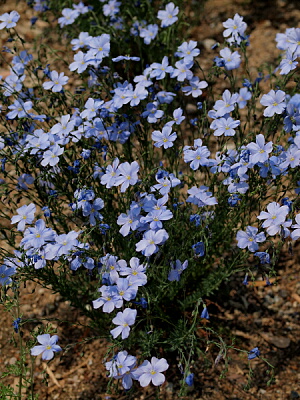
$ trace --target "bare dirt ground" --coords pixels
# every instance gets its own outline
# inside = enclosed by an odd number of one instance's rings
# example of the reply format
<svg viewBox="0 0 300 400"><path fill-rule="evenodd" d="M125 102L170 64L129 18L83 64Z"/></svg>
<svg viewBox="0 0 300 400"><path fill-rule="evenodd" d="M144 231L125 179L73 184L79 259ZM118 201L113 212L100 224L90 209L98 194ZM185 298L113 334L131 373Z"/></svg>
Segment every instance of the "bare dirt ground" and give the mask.
<svg viewBox="0 0 300 400"><path fill-rule="evenodd" d="M195 382L185 399L202 400L223 400L227 399L244 400L290 400L300 398L300 247L298 242L292 256L286 249L278 265L278 278L272 286L265 286L264 282L258 281L253 285L245 286L241 284L243 277L237 276L227 283L227 295L210 299L219 306L212 309L210 324L224 327L224 332L228 337L228 342L235 336L235 346L247 350L258 346L263 357L274 366L274 380L269 387L266 364L260 359L251 360L252 374L250 389L244 390L248 381L249 363L244 354L231 350L228 355L230 359L227 372L222 380L220 376L226 367L223 360L213 368L214 360L218 353L218 349L209 346L206 353L206 361L202 359L194 365ZM23 328L24 340L29 339L31 330L38 325L47 323L46 319L50 319L53 326L59 328L60 344L64 349L49 365L37 358L34 371L34 392L39 394L39 399L69 399L84 400L117 399L156 399L155 391L151 387L139 392L139 395L129 397L126 393L115 395L106 393L107 379L103 361L109 344L100 339L87 340L93 334L85 325L87 321L58 296L34 284L29 284L21 289L21 311L25 319L31 319ZM204 5L204 9L198 16L194 6L187 10L187 15L197 22L189 30L190 38L198 41L201 49L201 60L204 69L218 53L210 48L213 43L222 41L223 21L237 13L243 16L249 27L250 40L249 55L251 70L255 75L256 69L263 62L275 63L278 52L275 47L275 35L289 27L299 27L300 11L299 1L286 1L208 0ZM0 371L4 371L6 366L14 364L20 355L11 340L14 335L12 324L13 318L0 307ZM176 399L175 391L181 378L179 371L175 365L166 373L167 382L162 388L161 399ZM31 16L24 1L16 5L8 1L0 6L0 14L15 9L21 13L24 21ZM3 381L17 388L19 378L10 376ZM22 27L24 35L33 35L25 21ZM38 21L38 32L42 33L43 23ZM0 74L4 75L6 71L2 69Z"/></svg>

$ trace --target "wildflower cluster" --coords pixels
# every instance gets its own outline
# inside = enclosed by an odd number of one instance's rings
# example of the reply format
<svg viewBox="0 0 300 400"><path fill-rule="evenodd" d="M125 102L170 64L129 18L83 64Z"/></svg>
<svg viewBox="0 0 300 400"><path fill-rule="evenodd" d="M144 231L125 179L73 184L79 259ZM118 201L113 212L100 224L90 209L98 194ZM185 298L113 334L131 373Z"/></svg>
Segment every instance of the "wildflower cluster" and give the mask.
<svg viewBox="0 0 300 400"><path fill-rule="evenodd" d="M51 287L89 317L95 327L113 343L111 360L104 363L110 377L121 380L124 389L130 389L135 379L142 386L164 384L169 351L177 351L185 370L183 382L193 385L188 345L202 347L204 340L196 336L197 327L210 319L205 301L229 275L244 268L248 274L256 274L252 252L260 261L258 272L265 277L274 272L279 249L287 242L300 238L299 190L300 138L300 95L284 86L293 75L300 53L298 28L277 35L276 40L285 57L273 74L276 81L268 93L260 93L260 79L243 81L241 68L249 40L245 33L247 25L238 14L223 23L226 42L210 66L214 79L227 78L228 87L211 98L209 88L215 81L201 69L201 54L194 40L181 41L171 33L182 17L180 8L172 2L152 6L148 22L142 18L143 13L131 5L130 13L125 13L125 1L100 1L98 21L92 8L81 3L63 9L57 20L59 31L67 30L71 38L69 46L75 54L65 69L49 59L35 56L15 47L9 50L14 55L8 76L1 81L1 122L6 129L0 140L2 167L1 191L11 224L16 224L13 237L14 255L3 252L3 264L0 268L0 283L6 291L16 280L38 280ZM60 348L57 344L58 336L37 335L40 345L32 348L31 353L49 361ZM17 28L19 14L14 11L0 16L0 29ZM46 2L35 1L35 12L47 13ZM194 119L190 120L189 105L195 106ZM71 27L76 24L85 28L80 33ZM149 6L149 1L140 1L143 11ZM248 359L258 356L260 352L252 350ZM261 114L259 122L253 119L254 112ZM139 357L128 354L128 350L144 355ZM194 337L187 346L184 337ZM160 358L161 343L167 343ZM174 326L181 326L183 331L174 331Z"/></svg>

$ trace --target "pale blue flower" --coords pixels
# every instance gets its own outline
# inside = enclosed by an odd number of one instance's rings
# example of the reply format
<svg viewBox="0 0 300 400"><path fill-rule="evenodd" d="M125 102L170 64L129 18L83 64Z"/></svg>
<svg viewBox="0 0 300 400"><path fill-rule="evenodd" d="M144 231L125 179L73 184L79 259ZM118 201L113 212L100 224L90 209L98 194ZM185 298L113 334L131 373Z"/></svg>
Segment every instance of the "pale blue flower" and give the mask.
<svg viewBox="0 0 300 400"><path fill-rule="evenodd" d="M135 322L136 317L137 313L137 310L128 308L127 308L122 312L118 312L116 316L112 321L115 325L119 325L118 326L110 331L114 339L120 335L121 333L122 340L126 339L129 335L130 331L130 326L134 324Z"/></svg>
<svg viewBox="0 0 300 400"><path fill-rule="evenodd" d="M194 98L200 97L202 93L202 89L206 88L208 85L209 84L205 81L199 81L199 77L195 76L191 78L189 81L190 85L189 86L185 86L182 88L182 92L185 93L186 96L190 95Z"/></svg>
<svg viewBox="0 0 300 400"><path fill-rule="evenodd" d="M71 8L66 8L62 10L62 17L58 18L58 22L61 28L62 28L67 25L73 24L75 21L75 20L80 14L78 10L70 9Z"/></svg>
<svg viewBox="0 0 300 400"><path fill-rule="evenodd" d="M51 147L52 148L44 152L42 162L41 160L41 165L44 166L50 165L52 167L56 165L59 161L59 156L64 153L64 149L57 144L55 144L55 145Z"/></svg>
<svg viewBox="0 0 300 400"><path fill-rule="evenodd" d="M227 47L220 51L221 58L220 59L223 63L225 67L226 70L230 70L237 69L240 65L241 61L241 57L239 53L237 51L231 52L231 50Z"/></svg>
<svg viewBox="0 0 300 400"><path fill-rule="evenodd" d="M66 77L62 71L60 74L56 71L51 71L49 77L51 80L44 83L43 84L43 88L47 90L53 89L52 90L52 92L60 92L63 88L64 85L66 85L69 79L67 76Z"/></svg>
<svg viewBox="0 0 300 400"><path fill-rule="evenodd" d="M173 72L173 67L171 66L169 66L168 57L166 56L164 56L161 64L157 63L153 63L149 66L152 70L150 74L151 79L152 78L156 78L156 80L160 80L165 78L167 72L169 74Z"/></svg>
<svg viewBox="0 0 300 400"><path fill-rule="evenodd" d="M130 164L127 162L123 163L118 166L117 173L118 176L115 178L115 182L114 185L117 186L121 185L121 192L125 192L129 185L134 185L137 183L138 179L139 164L135 161L134 161ZM102 184L102 180L101 178L101 182Z"/></svg>
<svg viewBox="0 0 300 400"><path fill-rule="evenodd" d="M24 205L16 210L18 215L14 215L11 219L11 223L14 224L18 222L17 228L20 232L25 230L25 223L30 224L32 223L34 219L34 215L36 210L36 206L32 203L28 204L30 205Z"/></svg>
<svg viewBox="0 0 300 400"><path fill-rule="evenodd" d="M73 39L71 42L72 46L73 45L72 49L75 51L76 51L83 47L88 46L89 42L89 41L91 38L91 37L88 32L80 32L78 39Z"/></svg>
<svg viewBox="0 0 300 400"><path fill-rule="evenodd" d="M263 105L267 107L264 111L264 116L267 117L272 117L275 113L278 114L282 114L286 107L286 103L285 101L286 93L281 90L274 91L273 88L268 94L264 94L259 102Z"/></svg>
<svg viewBox="0 0 300 400"><path fill-rule="evenodd" d="M125 390L129 390L132 386L132 380L136 378L133 376L133 372L136 366L136 357L129 355L127 351L122 351L115 355L111 361L105 363L106 370L110 371L109 372L109 377L113 377L118 379L122 379L122 384Z"/></svg>
<svg viewBox="0 0 300 400"><path fill-rule="evenodd" d="M246 231L239 230L237 233L236 239L238 240L238 247L243 249L247 247L251 252L255 252L257 251L259 247L257 243L262 242L266 240L265 234L262 232L258 233L258 228L250 226L246 226Z"/></svg>
<svg viewBox="0 0 300 400"><path fill-rule="evenodd" d="M247 145L247 149L250 150L250 163L251 163L255 164L259 162L263 163L267 161L269 157L269 153L271 153L273 149L273 143L272 141L268 142L265 144L265 139L264 135L260 134L256 136L256 143L252 142Z"/></svg>
<svg viewBox="0 0 300 400"><path fill-rule="evenodd" d="M20 244L25 248L23 249L28 249L32 247L37 249L44 245L47 241L48 242L55 240L56 234L51 228L47 228L44 221L40 219L35 223L35 227L30 227L25 230L24 234L24 238L22 239Z"/></svg>
<svg viewBox="0 0 300 400"><path fill-rule="evenodd" d="M165 229L161 229L157 231L149 230L144 233L143 239L136 244L136 251L140 252L147 257L150 256L158 251L158 245L163 244L169 237L169 236Z"/></svg>
<svg viewBox="0 0 300 400"><path fill-rule="evenodd" d="M161 27L167 27L171 25L177 21L178 19L177 15L179 12L179 8L175 6L173 2L171 2L167 4L165 10L162 10L158 11L158 13L157 18L161 20Z"/></svg>
<svg viewBox="0 0 300 400"><path fill-rule="evenodd" d="M193 65L193 61L190 61L186 63L184 60L180 60L175 63L175 67L176 67L171 74L171 78L178 78L176 79L180 82L183 82L185 79L190 80L193 78L193 73L190 69Z"/></svg>
<svg viewBox="0 0 300 400"><path fill-rule="evenodd" d="M74 62L72 62L69 66L70 71L72 71L72 72L77 70L78 73L81 73L85 71L89 65L89 63L88 61L90 57L86 54L85 54L81 51L80 51L74 55Z"/></svg>
<svg viewBox="0 0 300 400"><path fill-rule="evenodd" d="M40 344L41 345L34 346L31 350L31 354L32 356L36 356L42 354L42 359L47 361L52 359L54 357L54 353L57 352L62 351L61 347L56 344L58 340L58 336L54 335L50 338L50 334L43 334L37 336L37 339Z"/></svg>
<svg viewBox="0 0 300 400"><path fill-rule="evenodd" d="M300 238L300 214L297 214L295 218L296 222L296 224L292 225L293 230L294 229L291 234L292 241L293 240L298 240L296 239Z"/></svg>
<svg viewBox="0 0 300 400"><path fill-rule="evenodd" d="M125 276L127 276L129 283L134 285L143 286L147 283L147 277L145 273L146 271L146 265L142 264L140 264L140 260L136 257L132 257L129 262L130 266L130 267L125 266L121 266L120 271L120 275Z"/></svg>
<svg viewBox="0 0 300 400"><path fill-rule="evenodd" d="M153 39L157 36L158 30L158 25L154 24L150 24L145 27L141 28L139 34L144 40L144 43L148 45L149 44L150 44Z"/></svg>
<svg viewBox="0 0 300 400"><path fill-rule="evenodd" d="M150 363L148 360L144 361L142 365L138 367L136 371L135 370L133 374L135 378L139 380L141 386L144 387L148 386L152 382L154 386L159 386L163 384L165 380L165 376L161 373L165 371L169 368L169 366L165 358L159 359L155 357L152 357Z"/></svg>
<svg viewBox="0 0 300 400"><path fill-rule="evenodd" d="M234 93L233 96L227 88L222 95L222 100L217 100L214 106L214 110L216 111L214 118L217 118L222 117L234 110L235 106L235 105L238 101L239 97L239 93Z"/></svg>
<svg viewBox="0 0 300 400"><path fill-rule="evenodd" d="M25 103L21 100L16 100L12 105L8 106L8 109L12 110L6 115L8 119L15 119L16 117L21 118L28 117L28 112L31 108L32 110L32 102L30 101L25 102Z"/></svg>
<svg viewBox="0 0 300 400"><path fill-rule="evenodd" d="M10 277L16 273L16 268L12 267L7 267L6 265L2 265L1 267L0 265L0 285L2 285L2 286L10 284L12 281L12 279Z"/></svg>
<svg viewBox="0 0 300 400"><path fill-rule="evenodd" d="M197 43L197 42L193 40L188 41L190 42L183 42L178 48L176 53L175 51L175 56L182 58L186 63L192 61L194 57L198 56L200 53L200 51L197 47L196 49Z"/></svg>
<svg viewBox="0 0 300 400"><path fill-rule="evenodd" d="M185 260L182 264L181 261L177 259L175 263L173 262L171 262L171 269L168 275L168 280L171 281L179 281L181 273L187 268L188 264L188 260Z"/></svg>
<svg viewBox="0 0 300 400"><path fill-rule="evenodd" d="M163 145L164 149L165 149L169 148L173 146L173 142L176 140L177 136L176 132L172 132L172 127L168 125L165 125L162 129L162 131L153 131L152 134L152 140L155 141L154 146L157 147L162 147Z"/></svg>
<svg viewBox="0 0 300 400"><path fill-rule="evenodd" d="M280 225L284 223L287 215L288 215L289 211L289 207L285 205L284 206L280 206L280 204L276 202L272 202L268 204L267 209L268 212L263 211L256 217L261 220L265 220L262 225L263 228L268 228L274 225Z"/></svg>
<svg viewBox="0 0 300 400"><path fill-rule="evenodd" d="M9 29L15 27L20 17L19 13L17 11L13 11L9 13L5 13L0 16L0 21L2 21L0 24L0 29L5 29L3 28Z"/></svg>
<svg viewBox="0 0 300 400"><path fill-rule="evenodd" d="M234 118L229 117L227 118L223 118L215 119L212 123L210 127L215 130L214 131L214 136L222 136L220 135L229 136L234 136L235 134L235 128L239 126L241 121L237 120L232 119Z"/></svg>
<svg viewBox="0 0 300 400"><path fill-rule="evenodd" d="M289 73L291 71L297 68L298 62L296 61L297 57L297 55L292 53L289 49L288 49L285 56L280 63L279 67L277 68L281 69L280 73L281 75L285 75Z"/></svg>
<svg viewBox="0 0 300 400"><path fill-rule="evenodd" d="M240 44L242 39L245 35L245 31L247 27L247 24L243 21L243 17L236 13L233 19L230 17L227 21L223 22L223 26L227 29L223 32L223 36L228 39L226 40L230 43L236 42L234 43L239 44Z"/></svg>
<svg viewBox="0 0 300 400"><path fill-rule="evenodd" d="M123 300L121 296L119 294L116 286L108 286L104 285L97 291L101 292L102 296L92 302L93 304L93 308L96 309L103 306L103 312L107 313L111 313L115 308L121 308L123 304Z"/></svg>

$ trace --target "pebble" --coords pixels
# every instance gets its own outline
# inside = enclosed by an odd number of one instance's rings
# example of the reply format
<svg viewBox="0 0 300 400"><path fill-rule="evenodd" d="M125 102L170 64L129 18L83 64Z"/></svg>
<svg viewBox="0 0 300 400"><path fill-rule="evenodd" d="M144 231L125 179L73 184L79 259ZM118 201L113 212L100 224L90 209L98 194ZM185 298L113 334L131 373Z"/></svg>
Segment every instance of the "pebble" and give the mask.
<svg viewBox="0 0 300 400"><path fill-rule="evenodd" d="M213 39L212 39L206 38L208 39L204 39L201 43L204 47L207 50L211 50L211 47L217 42Z"/></svg>
<svg viewBox="0 0 300 400"><path fill-rule="evenodd" d="M12 365L16 363L17 359L16 357L11 357L8 362L11 366Z"/></svg>
<svg viewBox="0 0 300 400"><path fill-rule="evenodd" d="M287 290L283 289L280 289L278 293L278 295L282 297L284 299L286 299L287 298L289 294Z"/></svg>
<svg viewBox="0 0 300 400"><path fill-rule="evenodd" d="M166 388L165 387L166 392L171 393L173 394L174 390L174 385L170 382L168 382Z"/></svg>
<svg viewBox="0 0 300 400"><path fill-rule="evenodd" d="M193 104L188 103L186 107L186 110L187 114L193 114L197 112L197 107Z"/></svg>

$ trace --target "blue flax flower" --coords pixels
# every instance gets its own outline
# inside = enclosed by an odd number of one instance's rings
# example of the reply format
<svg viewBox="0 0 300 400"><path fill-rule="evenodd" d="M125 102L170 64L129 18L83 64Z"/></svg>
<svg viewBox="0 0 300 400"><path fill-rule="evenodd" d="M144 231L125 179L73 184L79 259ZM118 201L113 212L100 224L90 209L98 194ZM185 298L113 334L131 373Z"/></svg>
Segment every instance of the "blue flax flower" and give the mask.
<svg viewBox="0 0 300 400"><path fill-rule="evenodd" d="M175 263L173 262L171 262L171 269L168 275L168 280L171 281L179 281L181 273L187 268L188 264L188 260L185 260L182 264L181 261L177 259Z"/></svg>
<svg viewBox="0 0 300 400"><path fill-rule="evenodd" d="M257 233L258 231L257 227L247 226L245 232L241 230L240 229L237 233L236 240L237 238L238 242L237 246L243 249L247 247L251 252L255 252L257 251L259 247L257 243L259 242L263 242L267 239L266 238L263 232Z"/></svg>
<svg viewBox="0 0 300 400"><path fill-rule="evenodd" d="M17 334L19 331L19 325L21 321L21 318L16 318L18 319L14 320L12 324L14 328L14 330Z"/></svg>
<svg viewBox="0 0 300 400"><path fill-rule="evenodd" d="M207 307L205 306L201 314L200 318L207 319L207 321L210 317L209 314L207 310Z"/></svg>
<svg viewBox="0 0 300 400"><path fill-rule="evenodd" d="M62 350L61 347L56 344L58 340L58 336L54 334L51 338L49 334L42 334L44 335L39 335L38 334L37 339L40 344L41 345L34 346L31 350L31 355L34 356L38 356L36 355L42 354L42 359L45 360L51 360L54 356L54 352L58 352Z"/></svg>
<svg viewBox="0 0 300 400"><path fill-rule="evenodd" d="M16 272L15 268L10 268L4 265L0 266L0 285L2 285L2 286L10 284L12 281L12 279L10 277L16 273Z"/></svg>
<svg viewBox="0 0 300 400"><path fill-rule="evenodd" d="M177 21L178 19L177 15L179 12L179 8L175 6L173 2L171 2L167 4L165 10L162 10L158 11L158 13L157 18L161 20L161 27L167 27L171 25Z"/></svg>
<svg viewBox="0 0 300 400"><path fill-rule="evenodd" d="M128 338L130 331L130 326L134 324L135 322L136 317L137 313L137 310L126 308L123 312L119 312L118 311L117 316L111 321L118 326L110 331L114 339L120 335L121 333L122 335L122 339L124 339Z"/></svg>
<svg viewBox="0 0 300 400"><path fill-rule="evenodd" d="M258 348L259 347L256 347L251 350L250 351L248 356L248 360L251 360L255 358L260 356L260 352Z"/></svg>
<svg viewBox="0 0 300 400"><path fill-rule="evenodd" d="M261 265L262 264L269 264L270 262L270 255L268 253L264 252L255 252L254 255L259 257Z"/></svg>
<svg viewBox="0 0 300 400"><path fill-rule="evenodd" d="M267 107L264 111L264 116L267 117L272 117L275 113L278 114L282 114L286 107L285 97L285 93L281 90L276 91L272 90L267 94L264 94L262 97L260 102L262 105Z"/></svg>
<svg viewBox="0 0 300 400"><path fill-rule="evenodd" d="M194 251L195 255L200 257L204 256L205 252L205 246L203 242L197 242L196 244L192 245L192 247Z"/></svg>
<svg viewBox="0 0 300 400"><path fill-rule="evenodd" d="M189 386L193 386L194 382L194 375L195 374L191 373L190 374L189 373L185 379L185 383Z"/></svg>

